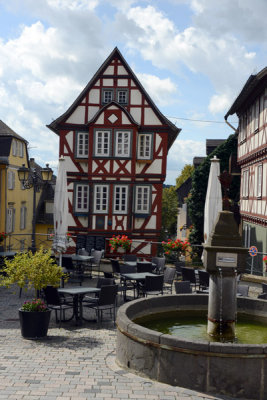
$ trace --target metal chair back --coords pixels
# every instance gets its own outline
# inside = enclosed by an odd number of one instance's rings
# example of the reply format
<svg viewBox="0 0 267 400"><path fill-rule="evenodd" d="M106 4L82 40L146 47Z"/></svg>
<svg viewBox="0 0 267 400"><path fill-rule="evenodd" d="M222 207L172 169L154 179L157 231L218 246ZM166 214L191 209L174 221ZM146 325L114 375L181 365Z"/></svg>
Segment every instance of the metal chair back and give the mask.
<svg viewBox="0 0 267 400"><path fill-rule="evenodd" d="M152 273L152 264L151 262L143 263L145 262L141 263L137 262L137 264L136 269L138 273L148 272Z"/></svg>
<svg viewBox="0 0 267 400"><path fill-rule="evenodd" d="M152 292L156 292L163 293L163 289L164 275L157 275L153 276L146 276L145 281L144 292L147 293Z"/></svg>
<svg viewBox="0 0 267 400"><path fill-rule="evenodd" d="M192 289L190 283L190 281L177 281L173 283L175 284L174 285L176 294L191 293L192 293Z"/></svg>

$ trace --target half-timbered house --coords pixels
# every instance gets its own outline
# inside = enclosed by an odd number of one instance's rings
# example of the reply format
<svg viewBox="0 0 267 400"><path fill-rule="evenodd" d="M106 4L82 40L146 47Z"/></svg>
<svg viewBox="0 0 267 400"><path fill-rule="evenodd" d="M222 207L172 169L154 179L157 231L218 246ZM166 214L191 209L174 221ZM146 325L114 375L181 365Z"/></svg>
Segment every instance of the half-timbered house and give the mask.
<svg viewBox="0 0 267 400"><path fill-rule="evenodd" d="M267 253L267 66L262 71L255 75L251 75L231 107L225 116L226 122L229 115L236 113L239 119L238 142L238 154L237 161L241 168L240 212L241 216L244 236L244 244L248 247L255 244L259 252Z"/></svg>
<svg viewBox="0 0 267 400"><path fill-rule="evenodd" d="M67 168L69 211L68 229L77 239L76 247L95 248L105 248L108 255L107 239L116 234L126 234L133 240L132 252L139 254L154 254L157 248L153 244L159 240L161 225L161 204L163 183L166 175L166 165L168 151L176 138L180 130L161 113L119 51L116 47L78 97L66 112L47 126L60 137L59 155L65 157Z"/></svg>

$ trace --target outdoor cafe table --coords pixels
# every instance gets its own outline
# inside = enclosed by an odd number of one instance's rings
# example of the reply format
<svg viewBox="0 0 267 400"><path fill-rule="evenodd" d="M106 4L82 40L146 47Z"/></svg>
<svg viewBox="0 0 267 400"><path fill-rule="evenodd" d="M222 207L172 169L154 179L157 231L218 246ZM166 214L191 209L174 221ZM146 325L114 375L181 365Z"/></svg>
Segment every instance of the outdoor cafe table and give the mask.
<svg viewBox="0 0 267 400"><path fill-rule="evenodd" d="M149 261L125 261L124 264L125 265L132 267L136 267L138 262L138 264L143 264L145 265L151 262ZM156 266L156 264L155 263L151 263L153 268L157 267Z"/></svg>
<svg viewBox="0 0 267 400"><path fill-rule="evenodd" d="M74 314L76 321L76 325L77 325L82 322L83 316L83 307L82 303L84 295L91 293L96 293L100 291L100 289L95 287L72 287L70 288L59 288L58 291L61 294L65 294L73 296L73 306Z"/></svg>
<svg viewBox="0 0 267 400"><path fill-rule="evenodd" d="M137 284L138 286L138 282L141 282L145 280L146 276L155 276L156 274L148 272L143 272L141 273L127 273L121 274L121 276L125 281L129 280L131 281L135 281ZM125 296L124 297L126 302L126 290L125 292Z"/></svg>

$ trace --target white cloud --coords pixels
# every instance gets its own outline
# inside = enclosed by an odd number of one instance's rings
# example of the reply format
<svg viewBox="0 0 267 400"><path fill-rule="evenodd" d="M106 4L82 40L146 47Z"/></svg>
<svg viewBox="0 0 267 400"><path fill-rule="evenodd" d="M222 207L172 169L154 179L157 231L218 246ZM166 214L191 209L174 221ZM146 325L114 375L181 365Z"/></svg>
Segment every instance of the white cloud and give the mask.
<svg viewBox="0 0 267 400"><path fill-rule="evenodd" d="M205 141L201 142L202 141L186 140L181 140L178 138L174 143L171 148L168 154L167 165L167 174L165 182L167 184L174 184L175 180L179 175L186 164L193 164L193 158L196 156L205 156L206 148Z"/></svg>
<svg viewBox="0 0 267 400"><path fill-rule="evenodd" d="M216 21L205 20L205 26L201 23L200 18L196 17L195 24L180 32L171 19L151 5L144 7L133 7L124 15L117 16L117 23L129 49L139 51L144 59L149 60L157 67L166 69L176 74L181 74L183 64L195 74L207 76L212 83L217 96L220 94L220 108L213 107L213 112L222 111L222 99L233 98L255 66L256 53L249 51L241 41L229 31L221 31L216 35L211 35ZM202 15L206 9L207 5L211 6L211 1L197 0L191 3L198 15ZM219 7L217 18L225 12L223 7ZM224 107L230 106L231 102L224 101ZM212 8L215 12L216 8L215 3ZM213 104L214 98L209 101Z"/></svg>
<svg viewBox="0 0 267 400"><path fill-rule="evenodd" d="M171 80L170 78L161 79L155 75L143 74L139 73L137 76L141 83L144 87L155 103L160 106L163 106L174 102L175 93L177 92L177 88L175 84Z"/></svg>
<svg viewBox="0 0 267 400"><path fill-rule="evenodd" d="M232 97L228 95L225 93L221 94L216 94L212 96L208 107L210 112L214 114L217 113L222 112L228 108L231 104L233 102Z"/></svg>

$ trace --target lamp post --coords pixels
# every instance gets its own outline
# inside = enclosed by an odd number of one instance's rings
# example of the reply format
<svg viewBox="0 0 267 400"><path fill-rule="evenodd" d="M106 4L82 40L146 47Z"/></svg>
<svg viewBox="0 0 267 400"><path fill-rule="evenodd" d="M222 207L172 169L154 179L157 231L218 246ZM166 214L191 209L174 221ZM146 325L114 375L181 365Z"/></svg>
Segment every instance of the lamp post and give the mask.
<svg viewBox="0 0 267 400"><path fill-rule="evenodd" d="M38 173L36 169L31 170L23 165L18 170L18 176L19 180L23 185L25 189L29 189L33 188L33 208L32 227L32 231L31 248L34 253L36 250L36 193L45 182L51 181L53 173L52 169L49 168L49 164L46 164L46 167L40 170L41 176Z"/></svg>

